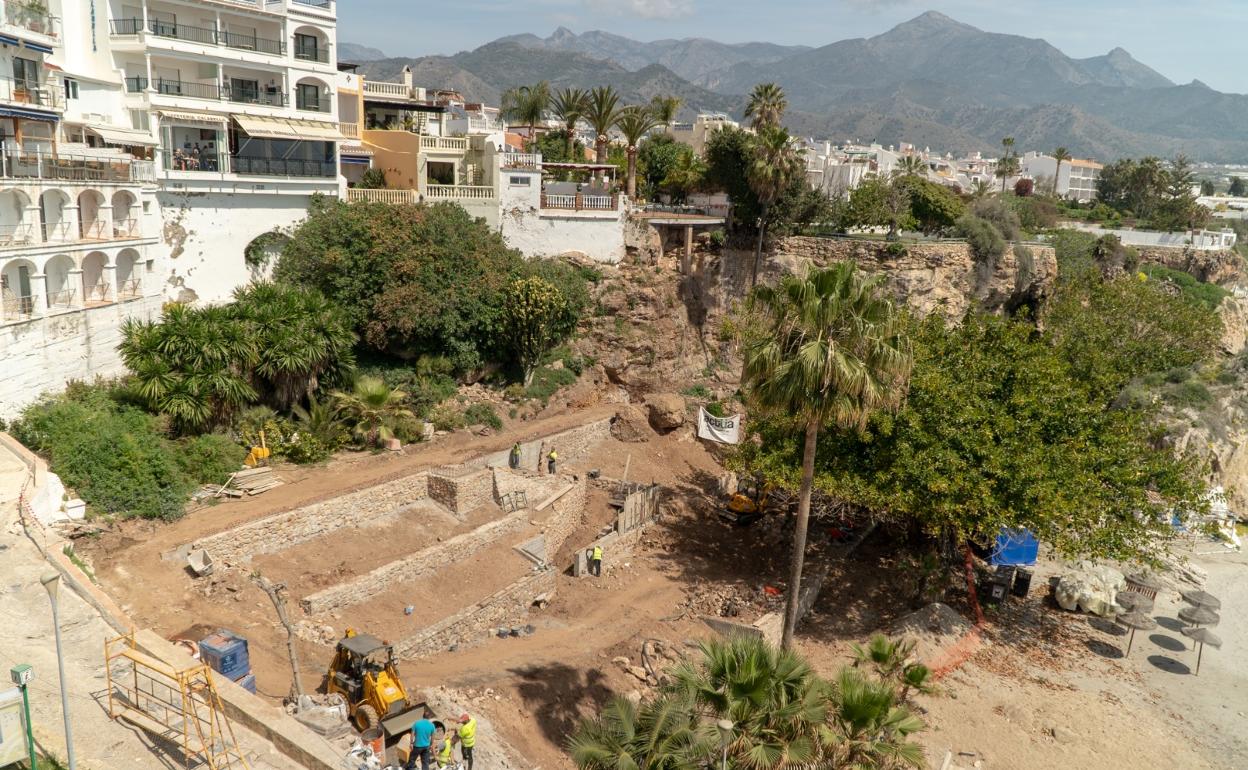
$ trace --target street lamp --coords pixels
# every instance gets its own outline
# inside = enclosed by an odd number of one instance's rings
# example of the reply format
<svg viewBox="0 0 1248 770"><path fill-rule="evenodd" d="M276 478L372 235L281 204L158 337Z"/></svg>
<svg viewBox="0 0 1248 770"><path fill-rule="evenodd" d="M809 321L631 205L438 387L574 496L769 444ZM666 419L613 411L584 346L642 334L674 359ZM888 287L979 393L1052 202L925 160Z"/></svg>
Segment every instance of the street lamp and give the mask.
<svg viewBox="0 0 1248 770"><path fill-rule="evenodd" d="M20 688L22 695L27 744L31 770L37 770L36 750L33 735L33 727L29 702L28 685L34 678L34 672L31 666L24 664L19 664L10 670L11 681Z"/></svg>
<svg viewBox="0 0 1248 770"><path fill-rule="evenodd" d="M57 596L60 579L60 574L54 570L49 570L39 580L47 592L51 603L52 609L63 715L66 741L69 770L77 770L72 737L71 719L69 708L59 620Z"/></svg>
<svg viewBox="0 0 1248 770"><path fill-rule="evenodd" d="M732 740L735 725L731 720L725 719L719 719L716 724L719 734L722 751L721 770L727 770L727 760L728 748Z"/></svg>

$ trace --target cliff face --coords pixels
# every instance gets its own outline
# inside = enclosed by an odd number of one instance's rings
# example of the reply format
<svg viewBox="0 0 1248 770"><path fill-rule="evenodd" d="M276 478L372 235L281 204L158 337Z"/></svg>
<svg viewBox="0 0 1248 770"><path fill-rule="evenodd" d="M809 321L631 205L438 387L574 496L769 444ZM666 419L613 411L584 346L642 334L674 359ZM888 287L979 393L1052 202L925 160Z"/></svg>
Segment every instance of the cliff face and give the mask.
<svg viewBox="0 0 1248 770"><path fill-rule="evenodd" d="M784 272L799 272L809 265L822 266L854 259L864 270L883 274L896 299L922 316L936 312L956 322L974 305L989 312L1001 312L1025 306L1038 307L1052 293L1057 273L1056 258L1052 247L1032 244L1015 246L992 264L977 262L965 242L942 242L889 244L881 241L836 238L792 237L776 240L760 267L760 280L773 280ZM748 283L754 255L743 249L727 249L715 263L708 266L704 280L710 283L724 301L743 292Z"/></svg>

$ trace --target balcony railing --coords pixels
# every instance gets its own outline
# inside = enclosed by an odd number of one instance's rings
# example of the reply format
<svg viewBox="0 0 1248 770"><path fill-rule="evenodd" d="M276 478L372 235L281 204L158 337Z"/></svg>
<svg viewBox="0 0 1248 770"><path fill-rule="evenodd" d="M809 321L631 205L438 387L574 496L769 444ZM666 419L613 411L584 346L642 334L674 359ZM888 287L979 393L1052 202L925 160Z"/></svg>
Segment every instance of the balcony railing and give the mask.
<svg viewBox="0 0 1248 770"><path fill-rule="evenodd" d="M326 63L330 63L330 51L328 46L319 46L313 47L296 45L294 52L294 57L299 60Z"/></svg>
<svg viewBox="0 0 1248 770"><path fill-rule="evenodd" d="M119 281L117 295L119 300L125 300L139 298L142 294L142 286L141 279L134 279Z"/></svg>
<svg viewBox="0 0 1248 770"><path fill-rule="evenodd" d="M360 137L360 128L358 123L350 122L339 122L339 131L344 137L356 139Z"/></svg>
<svg viewBox="0 0 1248 770"><path fill-rule="evenodd" d="M50 88L46 85L37 82L0 78L0 100L12 103L35 106L47 109L59 109L63 107L62 92L58 89Z"/></svg>
<svg viewBox="0 0 1248 770"><path fill-rule="evenodd" d="M153 34L159 37L210 45L217 45L220 40L220 33L216 28L201 27L167 22L149 18L148 30Z"/></svg>
<svg viewBox="0 0 1248 770"><path fill-rule="evenodd" d="M445 185L435 185L427 185L426 197L430 200L452 200L457 199L488 200L495 198L495 192L493 186Z"/></svg>
<svg viewBox="0 0 1248 770"><path fill-rule="evenodd" d="M333 162L313 161L290 159L270 159L233 156L232 168L235 173L242 175L252 175L298 177L331 178L337 176L337 164Z"/></svg>
<svg viewBox="0 0 1248 770"><path fill-rule="evenodd" d="M76 237L76 233L71 227L70 223L66 221L61 221L57 222L44 223L40 226L44 242L69 242L76 239L71 237L72 232Z"/></svg>
<svg viewBox="0 0 1248 770"><path fill-rule="evenodd" d="M286 48L284 40L263 38L256 36L223 31L220 35L220 39L226 47L241 50L247 50L274 55L285 55Z"/></svg>
<svg viewBox="0 0 1248 770"><path fill-rule="evenodd" d="M0 246L14 246L25 245L34 242L36 230L34 223L20 222L15 224L5 225L0 225Z"/></svg>
<svg viewBox="0 0 1248 770"><path fill-rule="evenodd" d="M514 153L510 152L502 154L502 167L509 169L518 169L537 170L541 168L542 156L538 153Z"/></svg>
<svg viewBox="0 0 1248 770"><path fill-rule="evenodd" d="M421 149L458 151L466 151L468 148L468 142L466 138L457 137L425 136L420 136L420 145Z"/></svg>
<svg viewBox="0 0 1248 770"><path fill-rule="evenodd" d="M150 162L129 160L121 158L107 159L57 154L41 151L29 152L11 148L0 147L0 177L72 181L118 182L145 181L153 178Z"/></svg>
<svg viewBox="0 0 1248 770"><path fill-rule="evenodd" d="M221 99L222 87L216 83L204 83L175 80L166 80L162 78L156 80L155 87L156 92L163 95L205 99Z"/></svg>
<svg viewBox="0 0 1248 770"><path fill-rule="evenodd" d="M139 230L136 219L128 218L129 219L113 220L112 227L113 237L116 239L124 239L135 238L140 236Z"/></svg>
<svg viewBox="0 0 1248 770"><path fill-rule="evenodd" d="M34 298L29 295L14 295L5 290L2 300L3 321L15 321L27 319L33 316L34 306Z"/></svg>
<svg viewBox="0 0 1248 770"><path fill-rule="evenodd" d="M618 210L619 195L587 195L579 193L573 194L551 194L543 193L541 197L541 208L548 209L582 211L614 211Z"/></svg>
<svg viewBox="0 0 1248 770"><path fill-rule="evenodd" d="M232 86L226 89L227 98L230 102L285 107L288 103L288 96L284 91L276 89L272 90Z"/></svg>
<svg viewBox="0 0 1248 770"><path fill-rule="evenodd" d="M378 82L365 80L363 90L365 94L371 94L409 98L411 94L410 88L404 84L400 83Z"/></svg>
<svg viewBox="0 0 1248 770"><path fill-rule="evenodd" d="M419 202L419 193L415 190L381 189L348 188L346 192L346 202L371 202L391 204L414 204Z"/></svg>
<svg viewBox="0 0 1248 770"><path fill-rule="evenodd" d="M292 4L327 10L332 10L333 6L333 0L292 0Z"/></svg>
<svg viewBox="0 0 1248 770"><path fill-rule="evenodd" d="M76 289L68 288L60 291L49 293L47 299L49 309L66 309L74 307L77 294Z"/></svg>
<svg viewBox="0 0 1248 770"><path fill-rule="evenodd" d="M330 112L331 107L329 98L319 98L314 100L304 99L301 98L296 100L296 109L301 111L325 113Z"/></svg>
<svg viewBox="0 0 1248 770"><path fill-rule="evenodd" d="M125 89L127 93L140 93L146 91L149 86L149 79L143 76L124 77Z"/></svg>
<svg viewBox="0 0 1248 770"><path fill-rule="evenodd" d="M107 283L103 281L97 284L89 286L84 286L83 294L85 303L90 304L103 304L111 302L112 287Z"/></svg>
<svg viewBox="0 0 1248 770"><path fill-rule="evenodd" d="M121 18L110 20L110 33L115 36L131 36L136 35L144 30L142 18Z"/></svg>
<svg viewBox="0 0 1248 770"><path fill-rule="evenodd" d="M48 14L46 4L38 3L6 2L3 5L5 23L54 38L58 37L56 26L56 18Z"/></svg>
<svg viewBox="0 0 1248 770"><path fill-rule="evenodd" d="M97 219L93 221L83 221L79 223L79 234L80 240L91 241L107 240L110 232L106 222Z"/></svg>

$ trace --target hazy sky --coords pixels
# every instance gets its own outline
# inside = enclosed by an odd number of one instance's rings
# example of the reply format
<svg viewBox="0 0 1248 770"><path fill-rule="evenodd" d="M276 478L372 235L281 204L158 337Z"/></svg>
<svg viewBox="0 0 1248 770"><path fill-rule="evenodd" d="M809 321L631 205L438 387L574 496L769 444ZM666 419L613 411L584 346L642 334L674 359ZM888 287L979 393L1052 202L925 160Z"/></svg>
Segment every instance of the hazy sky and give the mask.
<svg viewBox="0 0 1248 770"><path fill-rule="evenodd" d="M704 37L727 42L762 41L820 46L842 39L873 36L927 10L936 10L985 30L1044 38L1074 58L1103 54L1118 45L1175 82L1185 83L1197 78L1218 90L1248 93L1248 68L1234 63L1244 46L1236 37L1248 24L1248 2L1242 0L909 0L339 0L339 39L378 47L390 55L452 54L509 34L531 32L545 36L562 24L577 32L600 29L642 40L676 37Z"/></svg>

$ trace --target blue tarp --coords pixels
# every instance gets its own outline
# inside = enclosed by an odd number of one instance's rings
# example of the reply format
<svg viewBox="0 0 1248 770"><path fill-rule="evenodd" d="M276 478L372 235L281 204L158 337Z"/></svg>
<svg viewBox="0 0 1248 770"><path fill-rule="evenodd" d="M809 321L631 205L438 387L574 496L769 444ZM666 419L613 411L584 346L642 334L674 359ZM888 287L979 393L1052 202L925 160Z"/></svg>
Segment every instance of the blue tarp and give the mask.
<svg viewBox="0 0 1248 770"><path fill-rule="evenodd" d="M1003 527L996 540L990 561L993 566L1030 566L1036 563L1038 555L1038 542L1032 533L1025 529L1011 529Z"/></svg>

